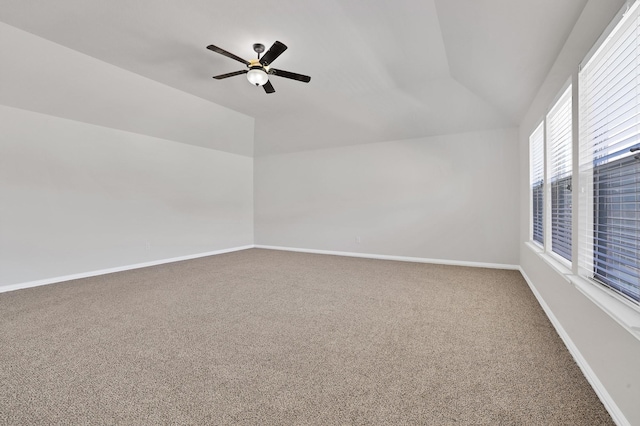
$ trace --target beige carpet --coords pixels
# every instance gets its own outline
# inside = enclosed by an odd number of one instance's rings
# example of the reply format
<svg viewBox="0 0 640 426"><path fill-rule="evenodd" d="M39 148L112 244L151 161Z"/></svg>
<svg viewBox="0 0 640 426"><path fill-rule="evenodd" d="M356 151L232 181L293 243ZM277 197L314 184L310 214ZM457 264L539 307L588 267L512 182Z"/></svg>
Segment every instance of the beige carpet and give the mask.
<svg viewBox="0 0 640 426"><path fill-rule="evenodd" d="M277 424L360 425L379 424L596 425L613 423L518 272L374 260L253 249L245 251L0 294L0 424Z"/></svg>

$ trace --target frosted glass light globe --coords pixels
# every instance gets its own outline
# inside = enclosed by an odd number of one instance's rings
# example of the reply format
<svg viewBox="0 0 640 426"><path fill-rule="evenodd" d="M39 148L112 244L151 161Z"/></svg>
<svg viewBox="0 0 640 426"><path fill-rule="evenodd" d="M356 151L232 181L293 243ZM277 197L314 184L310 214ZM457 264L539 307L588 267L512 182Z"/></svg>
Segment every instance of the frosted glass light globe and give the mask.
<svg viewBox="0 0 640 426"><path fill-rule="evenodd" d="M263 86L268 80L268 76L266 72L261 68L255 68L250 70L249 70L247 74L247 78L251 84L258 86Z"/></svg>

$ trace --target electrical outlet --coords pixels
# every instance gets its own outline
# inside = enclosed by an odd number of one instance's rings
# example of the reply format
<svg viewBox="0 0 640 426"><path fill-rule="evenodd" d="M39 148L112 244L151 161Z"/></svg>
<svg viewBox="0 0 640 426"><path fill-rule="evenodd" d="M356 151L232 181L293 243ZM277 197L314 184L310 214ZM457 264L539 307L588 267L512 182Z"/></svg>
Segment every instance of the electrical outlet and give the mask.
<svg viewBox="0 0 640 426"><path fill-rule="evenodd" d="M361 238L360 236L356 236L355 238L355 242L359 244L361 243Z"/></svg>

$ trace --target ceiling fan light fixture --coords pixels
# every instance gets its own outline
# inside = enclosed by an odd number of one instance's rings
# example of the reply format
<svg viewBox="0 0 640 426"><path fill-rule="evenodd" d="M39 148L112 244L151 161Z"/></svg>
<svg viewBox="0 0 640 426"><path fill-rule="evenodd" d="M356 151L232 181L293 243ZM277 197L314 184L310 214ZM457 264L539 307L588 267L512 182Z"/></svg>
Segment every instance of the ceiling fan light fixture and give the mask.
<svg viewBox="0 0 640 426"><path fill-rule="evenodd" d="M253 46L255 52L258 53L258 58L248 61L214 45L208 45L207 49L245 64L248 69L217 75L212 78L219 80L243 74L247 74L248 81L253 85L262 86L266 94L275 93L275 90L269 79L270 74L271 75L307 83L311 80L311 77L304 75L282 70L271 68L271 64L287 49L287 46L277 40L261 58L260 54L264 52L264 45L257 43Z"/></svg>
<svg viewBox="0 0 640 426"><path fill-rule="evenodd" d="M267 83L268 79L268 75L261 66L255 66L250 69L247 74L247 78L250 83L257 86L262 86Z"/></svg>

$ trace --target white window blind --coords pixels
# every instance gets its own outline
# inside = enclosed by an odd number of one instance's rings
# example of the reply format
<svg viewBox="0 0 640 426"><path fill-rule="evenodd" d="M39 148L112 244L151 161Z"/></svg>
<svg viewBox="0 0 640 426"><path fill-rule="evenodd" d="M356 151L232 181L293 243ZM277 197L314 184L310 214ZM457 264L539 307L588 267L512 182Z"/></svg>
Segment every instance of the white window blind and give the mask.
<svg viewBox="0 0 640 426"><path fill-rule="evenodd" d="M579 102L580 132L579 178L580 182L580 219L579 271L581 275L594 279L635 301L640 303L640 155L640 151L635 151L640 145L640 11L637 1L626 13L599 48L582 68L579 74L580 96Z"/></svg>
<svg viewBox="0 0 640 426"><path fill-rule="evenodd" d="M532 240L542 244L544 243L544 231L543 224L544 208L544 141L543 122L534 130L529 139L530 149L530 179L532 195Z"/></svg>
<svg viewBox="0 0 640 426"><path fill-rule="evenodd" d="M552 251L570 261L572 256L572 188L571 184L572 174L572 99L571 86L569 86L548 114L546 119L548 164L548 184L551 193L550 206L551 247Z"/></svg>

